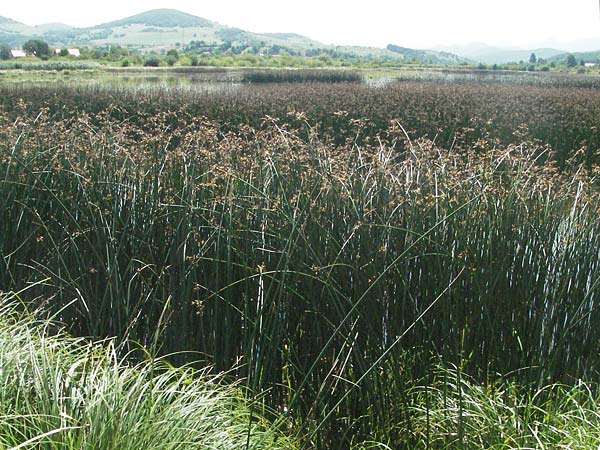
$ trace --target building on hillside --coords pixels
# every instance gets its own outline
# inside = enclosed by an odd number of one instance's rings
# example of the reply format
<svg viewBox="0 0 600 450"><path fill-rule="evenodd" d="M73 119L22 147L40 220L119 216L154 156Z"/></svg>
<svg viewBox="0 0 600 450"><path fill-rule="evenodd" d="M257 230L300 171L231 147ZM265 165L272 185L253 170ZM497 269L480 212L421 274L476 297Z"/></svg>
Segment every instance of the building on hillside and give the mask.
<svg viewBox="0 0 600 450"><path fill-rule="evenodd" d="M58 48L56 49L55 50L55 54L58 55L68 56L79 57L81 56L80 50L77 48L72 48L62 49Z"/></svg>
<svg viewBox="0 0 600 450"><path fill-rule="evenodd" d="M596 63L589 62L585 63L585 67L595 67L599 64Z"/></svg>
<svg viewBox="0 0 600 450"><path fill-rule="evenodd" d="M10 54L11 52L11 57L16 59L17 58L23 58L28 56L23 50L15 49L11 49Z"/></svg>

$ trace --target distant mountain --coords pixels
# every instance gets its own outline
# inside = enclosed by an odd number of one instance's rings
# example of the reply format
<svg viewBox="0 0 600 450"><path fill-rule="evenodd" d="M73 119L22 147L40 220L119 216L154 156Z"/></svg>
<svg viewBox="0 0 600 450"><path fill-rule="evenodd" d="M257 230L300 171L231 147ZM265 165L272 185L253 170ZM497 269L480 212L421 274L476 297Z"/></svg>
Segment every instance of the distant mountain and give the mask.
<svg viewBox="0 0 600 450"><path fill-rule="evenodd" d="M0 25L2 24L19 23L15 21L9 18L8 18L1 16L0 17Z"/></svg>
<svg viewBox="0 0 600 450"><path fill-rule="evenodd" d="M264 53L277 54L282 51L309 56L318 55L322 52L331 56L355 56L368 59L377 58L402 61L415 61L424 63L453 64L465 60L447 52L439 52L431 50L415 50L391 45L386 48L376 48L352 46L337 46L327 45L296 33L254 33L236 28L227 27L203 18L172 9L156 9L88 28L75 28L62 24L49 24L32 27L0 16L0 41L13 46L22 45L27 39L36 38L43 39L53 46L74 46L105 47L109 45L118 45L146 52L188 47L192 43L193 48L198 51L209 51L214 48L230 48L233 52L251 48L255 53Z"/></svg>
<svg viewBox="0 0 600 450"><path fill-rule="evenodd" d="M417 61L432 64L457 64L465 60L449 52L429 50L419 50L397 46L398 45L389 44L386 49L401 56L403 60L410 61Z"/></svg>
<svg viewBox="0 0 600 450"><path fill-rule="evenodd" d="M474 42L463 46L441 46L435 47L437 50L450 52L476 62L487 64L502 64L523 61L527 62L529 60L531 53L535 53L536 57L547 59L565 53L565 51L553 48L535 48L529 49L496 47L481 43Z"/></svg>
<svg viewBox="0 0 600 450"><path fill-rule="evenodd" d="M43 24L35 26L35 29L42 33L55 32L62 32L67 30L71 30L75 27L61 23L46 23L48 24Z"/></svg>
<svg viewBox="0 0 600 450"><path fill-rule="evenodd" d="M552 57L547 60L550 62L554 62L560 64L566 63L569 54L573 54L577 62L583 61L585 63L593 63L600 64L600 50L598 51L586 52L582 52L562 53L558 55Z"/></svg>

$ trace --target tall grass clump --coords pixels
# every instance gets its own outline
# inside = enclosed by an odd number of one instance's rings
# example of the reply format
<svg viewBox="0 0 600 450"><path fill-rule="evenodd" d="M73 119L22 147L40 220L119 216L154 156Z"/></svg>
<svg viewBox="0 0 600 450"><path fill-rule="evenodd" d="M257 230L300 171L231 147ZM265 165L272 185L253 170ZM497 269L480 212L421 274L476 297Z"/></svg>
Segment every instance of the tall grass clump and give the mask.
<svg viewBox="0 0 600 450"><path fill-rule="evenodd" d="M433 378L424 386L411 389L409 394L416 402L410 407L414 414L413 430L416 438L413 449L488 449L507 450L548 448L557 449L591 449L600 447L600 401L597 384L588 385L579 380L570 385L551 384L532 392L508 380L499 380L487 385L478 382L454 367L450 369L438 367Z"/></svg>
<svg viewBox="0 0 600 450"><path fill-rule="evenodd" d="M39 449L115 450L160 448L169 449L294 449L295 443L249 409L238 387L221 383L218 378L185 367L177 369L160 359L151 359L133 365L119 356L113 341L94 342L72 338L60 330L57 324L25 311L13 296L3 294L0 300L0 438L0 449L34 448Z"/></svg>

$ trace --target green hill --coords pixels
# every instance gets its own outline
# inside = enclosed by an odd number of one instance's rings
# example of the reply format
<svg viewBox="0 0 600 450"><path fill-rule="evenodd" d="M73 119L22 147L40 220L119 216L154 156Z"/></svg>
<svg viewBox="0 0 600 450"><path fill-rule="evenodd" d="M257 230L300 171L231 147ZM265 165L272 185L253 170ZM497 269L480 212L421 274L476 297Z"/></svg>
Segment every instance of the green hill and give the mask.
<svg viewBox="0 0 600 450"><path fill-rule="evenodd" d="M136 24L145 25L151 27L181 27L185 28L198 27L210 27L215 25L213 22L187 13L171 9L155 9L122 19L100 25L93 28L112 28Z"/></svg>

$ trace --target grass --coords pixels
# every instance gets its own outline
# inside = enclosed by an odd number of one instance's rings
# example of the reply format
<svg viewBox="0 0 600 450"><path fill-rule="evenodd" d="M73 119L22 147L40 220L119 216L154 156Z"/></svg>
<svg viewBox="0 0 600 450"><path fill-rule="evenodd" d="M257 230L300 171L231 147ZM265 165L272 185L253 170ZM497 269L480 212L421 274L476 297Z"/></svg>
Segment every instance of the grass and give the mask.
<svg viewBox="0 0 600 450"><path fill-rule="evenodd" d="M415 449L489 449L500 450L533 449L594 449L600 447L600 401L597 384L589 385L579 380L570 385L552 384L531 392L512 382L504 380L482 385L455 367L450 369L439 367L427 386L415 388L410 393L416 401L411 408L414 413L414 432L416 436Z"/></svg>
<svg viewBox="0 0 600 450"><path fill-rule="evenodd" d="M76 70L89 70L98 69L101 65L91 62L76 62L54 61L34 61L32 62L28 61L24 62L12 61L8 62L4 61L0 63L0 70L13 70L36 71L53 71Z"/></svg>
<svg viewBox="0 0 600 450"><path fill-rule="evenodd" d="M395 85L389 92L348 85L287 86L213 99L177 92L111 92L119 101L108 102L106 91L82 90L13 90L0 111L0 284L15 291L33 285L27 292L38 303L52 309L76 336L116 337L120 349L135 341L170 355L171 364L187 365L186 356L178 351L197 351L217 373L228 371L252 392L260 393L274 412L288 416L303 439L303 448L409 447L422 439L421 413L412 397L416 385L435 387L434 376L439 361L460 367L465 379L492 388L496 374L516 373L513 379L525 399L553 383L571 384L573 379L596 379L599 369L599 168L574 138L564 159L558 162L547 142L533 139L526 129L513 129L513 142L506 144L482 130L478 139L467 140L468 131L460 131L454 144L443 146L423 132L413 140L397 119L373 129L371 117L390 114L391 103L367 104L367 100L393 94L395 99L447 99L447 85ZM314 114L323 107L320 122L284 103L296 94L315 94ZM537 91L566 110L578 91ZM482 87L451 87L464 97L456 112L462 114ZM296 110L256 119L262 102ZM340 104L335 97L357 92L365 96L340 99L359 103L351 111L330 112ZM210 118L192 113L208 105L223 107ZM341 143L332 137L340 126L345 134ZM500 102L496 85L486 98ZM361 120L352 115L374 108ZM535 120L548 116L536 109ZM419 120L431 120L430 109Z"/></svg>
<svg viewBox="0 0 600 450"><path fill-rule="evenodd" d="M23 310L16 296L3 294L0 302L0 448L11 450L26 448L94 450L154 448L171 449L293 449L295 443L249 409L238 386L222 384L219 378L186 367L175 368L162 359L153 359L148 353L146 361L134 364L120 357L113 341L93 342L68 336L53 322Z"/></svg>

